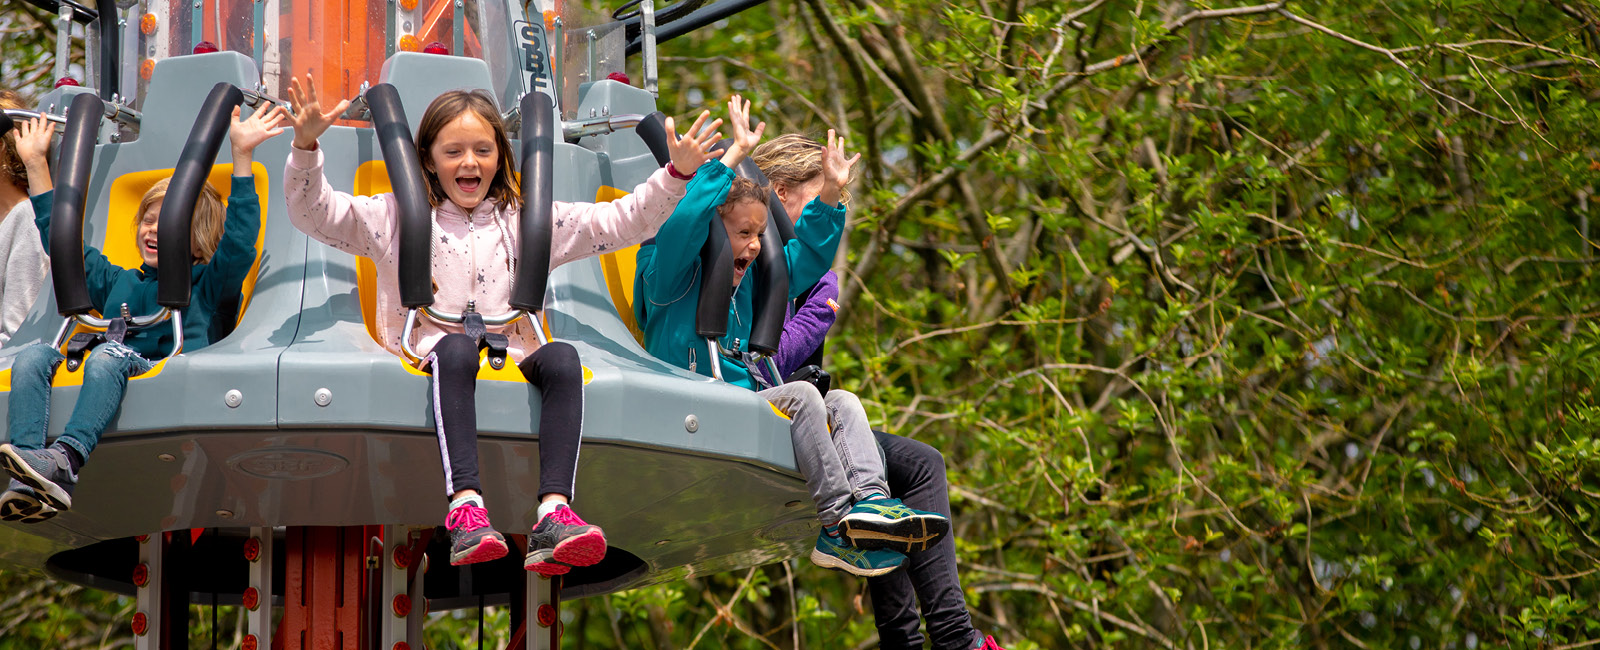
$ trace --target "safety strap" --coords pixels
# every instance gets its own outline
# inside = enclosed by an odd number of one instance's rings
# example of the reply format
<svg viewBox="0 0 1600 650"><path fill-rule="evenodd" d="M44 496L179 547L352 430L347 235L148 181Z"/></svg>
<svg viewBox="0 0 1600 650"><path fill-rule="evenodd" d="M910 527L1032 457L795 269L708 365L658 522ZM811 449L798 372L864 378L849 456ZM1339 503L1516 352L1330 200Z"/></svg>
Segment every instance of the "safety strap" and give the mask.
<svg viewBox="0 0 1600 650"><path fill-rule="evenodd" d="M499 370L504 368L506 361L509 339L504 334L488 332L480 313L469 311L463 314L463 321L464 333L475 340L479 350L488 349L487 357L492 368Z"/></svg>

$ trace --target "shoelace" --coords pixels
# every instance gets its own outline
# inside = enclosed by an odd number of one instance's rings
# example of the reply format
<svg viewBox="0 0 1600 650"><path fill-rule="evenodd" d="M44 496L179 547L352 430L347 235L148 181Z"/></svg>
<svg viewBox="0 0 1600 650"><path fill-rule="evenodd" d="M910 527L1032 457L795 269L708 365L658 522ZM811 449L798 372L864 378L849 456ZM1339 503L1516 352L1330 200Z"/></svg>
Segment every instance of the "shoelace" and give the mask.
<svg viewBox="0 0 1600 650"><path fill-rule="evenodd" d="M588 525L569 507L558 508L547 516L557 523L572 526L579 526Z"/></svg>
<svg viewBox="0 0 1600 650"><path fill-rule="evenodd" d="M451 510L447 517L446 527L451 530L464 530L468 531L486 527L490 525L486 509L469 504L465 504Z"/></svg>

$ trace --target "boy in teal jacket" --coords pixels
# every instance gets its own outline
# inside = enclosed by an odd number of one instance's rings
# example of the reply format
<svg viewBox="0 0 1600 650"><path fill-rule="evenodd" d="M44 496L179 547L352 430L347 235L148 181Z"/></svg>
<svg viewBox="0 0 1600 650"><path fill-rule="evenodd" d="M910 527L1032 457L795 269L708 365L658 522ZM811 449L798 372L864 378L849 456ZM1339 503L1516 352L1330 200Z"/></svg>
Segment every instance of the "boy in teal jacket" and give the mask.
<svg viewBox="0 0 1600 650"><path fill-rule="evenodd" d="M172 331L167 327L157 326L129 331L122 341L106 341L93 348L84 363L84 384L64 434L49 447L43 446L48 428L51 379L64 356L48 344L35 344L19 353L12 367L12 392L8 417L9 444L0 445L0 465L12 476L8 488L0 497L0 520L36 523L70 508L78 473L119 409L128 379L148 371L173 348ZM192 305L183 314L185 349L193 352L208 345L213 317L232 318L231 314L216 314L217 307L238 294L255 258L255 243L260 226L260 208L251 167L254 147L283 131L276 126L285 116L282 107L256 112L248 119L236 120L229 129L235 174L224 220L221 198L208 186L202 189L191 224L192 266L170 271L188 274L192 288ZM125 304L131 316L159 312L157 256L158 218L170 178L159 182L142 197L135 223L135 239L143 264L137 269L121 269L92 246L84 246L85 277L91 303L106 318L118 316ZM17 139L19 153L28 167L31 198L41 239L48 248L54 196L46 157L53 128L41 119L22 123Z"/></svg>
<svg viewBox="0 0 1600 650"><path fill-rule="evenodd" d="M725 381L753 390L758 388L742 358L752 326L755 282L746 277L760 251L760 237L768 218L765 189L736 177L731 169L758 143L765 124L749 131L748 102L735 95L729 105L734 142L720 161L708 161L697 170L677 208L653 239L641 244L637 259L635 314L644 332L646 349L659 358L707 376L713 376L713 363L720 363ZM859 399L848 391L833 390L823 397L811 383L797 382L763 390L758 393L791 419L791 437L798 467L806 479L824 528L810 557L818 565L864 576L884 575L899 567L906 557L897 551L881 548L883 540L934 540L948 531L948 520L937 514L913 510L888 497L884 465ZM843 233L845 210L839 201L844 181L860 155L846 159L842 143L830 130L822 194L805 207L794 238L784 248L792 292L812 286L827 271ZM697 302L702 279L698 254L716 218L723 220L734 255L734 295L729 308L728 331L720 343L729 354L713 359L695 330Z"/></svg>

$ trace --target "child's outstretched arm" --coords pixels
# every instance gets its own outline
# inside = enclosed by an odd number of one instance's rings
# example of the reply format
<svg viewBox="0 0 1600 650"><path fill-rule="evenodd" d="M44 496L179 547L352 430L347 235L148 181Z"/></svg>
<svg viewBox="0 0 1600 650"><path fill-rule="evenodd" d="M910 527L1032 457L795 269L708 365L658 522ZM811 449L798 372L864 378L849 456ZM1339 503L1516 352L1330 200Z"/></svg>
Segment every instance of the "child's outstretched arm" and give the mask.
<svg viewBox="0 0 1600 650"><path fill-rule="evenodd" d="M230 194L228 198L222 238L216 251L197 282L195 291L207 305L219 305L225 296L238 292L256 257L255 243L260 229L260 205L252 167L254 149L262 143L282 133L281 123L288 117L283 107L275 106L269 110L257 110L248 118L240 119L241 108L235 107L229 133L233 165Z"/></svg>
<svg viewBox="0 0 1600 650"><path fill-rule="evenodd" d="M710 112L703 112L683 137L678 137L673 119L667 117L668 146L671 159L668 166L656 171L630 194L612 201L596 203L557 203L556 235L552 240L551 269L567 262L633 245L652 235L671 214L684 196L687 179L713 155L712 148L721 136L715 131L722 122L719 118L706 125Z"/></svg>
<svg viewBox="0 0 1600 650"><path fill-rule="evenodd" d="M830 129L822 163L823 186L819 197L806 205L796 226L796 236L786 244L784 250L790 276L790 300L796 298L801 292L815 284L829 268L842 237L846 209L839 202L851 168L860 158L860 154L846 158L843 139Z"/></svg>
<svg viewBox="0 0 1600 650"><path fill-rule="evenodd" d="M321 151L316 149L318 139L348 106L348 101L342 101L331 111L324 112L317 97L314 83L308 73L304 85L297 78L291 81L290 93L293 110L287 121L295 130L283 178L283 189L291 222L301 231L322 242L342 251L375 259L381 257L389 245L396 229L391 215L397 214L392 194L369 197L359 197L333 190L323 174Z"/></svg>
<svg viewBox="0 0 1600 650"><path fill-rule="evenodd" d="M831 272L826 272L812 290L807 299L784 324L775 360L784 377L789 376L825 342L828 333L837 318L838 278Z"/></svg>
<svg viewBox="0 0 1600 650"><path fill-rule="evenodd" d="M47 157L54 127L42 117L18 123L16 138L17 152L28 172L30 199L34 212L35 223L45 252L50 250L50 225L54 202L53 183ZM121 268L111 264L95 247L84 245L85 278L91 301L97 309L103 311L105 299Z"/></svg>

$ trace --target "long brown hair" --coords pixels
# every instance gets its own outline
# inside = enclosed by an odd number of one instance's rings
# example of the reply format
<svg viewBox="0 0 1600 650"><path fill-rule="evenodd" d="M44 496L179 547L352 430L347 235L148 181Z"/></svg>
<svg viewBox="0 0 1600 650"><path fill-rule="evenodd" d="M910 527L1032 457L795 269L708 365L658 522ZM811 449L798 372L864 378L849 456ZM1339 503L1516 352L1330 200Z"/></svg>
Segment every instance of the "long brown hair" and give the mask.
<svg viewBox="0 0 1600 650"><path fill-rule="evenodd" d="M435 208L448 198L435 171L431 170L430 149L443 128L464 113L471 111L493 130L499 161L495 176L491 179L487 198L496 201L503 208L519 204L519 193L514 174L515 170L511 149L504 125L489 94L482 90L454 90L443 93L428 106L419 125L416 145L429 186L429 201Z"/></svg>
<svg viewBox="0 0 1600 650"><path fill-rule="evenodd" d="M28 189L28 180L25 166L16 150L15 129L6 134L0 142L0 182L9 182L18 189L26 193ZM21 96L15 91L0 89L0 109L19 109L24 108Z"/></svg>

